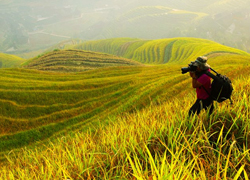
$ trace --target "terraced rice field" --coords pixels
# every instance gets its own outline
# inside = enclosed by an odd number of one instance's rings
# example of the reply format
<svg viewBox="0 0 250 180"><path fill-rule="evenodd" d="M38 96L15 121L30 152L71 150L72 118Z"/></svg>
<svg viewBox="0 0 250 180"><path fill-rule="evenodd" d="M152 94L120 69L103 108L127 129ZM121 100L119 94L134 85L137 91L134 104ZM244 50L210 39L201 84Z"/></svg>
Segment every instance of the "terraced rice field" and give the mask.
<svg viewBox="0 0 250 180"><path fill-rule="evenodd" d="M159 100L164 101L178 95L182 95L191 90L189 77L181 74L180 69L182 65L176 65L121 67L114 67L74 74L66 74L45 72L33 70L17 69L0 69L1 82L0 89L0 101L1 109L0 120L1 124L0 131L0 151L2 152L32 144L38 141L44 140L52 136L67 133L68 131L89 126L94 123L98 123L110 115L114 116L123 112L127 112L146 107L151 103ZM229 59L227 66L219 66L215 69L226 73L230 76L240 76L245 66L242 62L247 61L243 59L242 61L232 62L232 65ZM212 62L216 63L218 56L214 55Z"/></svg>
<svg viewBox="0 0 250 180"><path fill-rule="evenodd" d="M66 177L82 179L86 178L123 177L129 178L136 177L165 177L164 173L155 175L153 171L160 171L158 165L149 169L142 170L141 166L148 166L173 158L174 164L168 164L170 168L174 168L179 177L203 177L216 173L216 177L220 176L221 169L224 177L239 177L243 173L242 177L247 177L249 155L248 132L249 109L247 103L249 89L248 85L250 68L249 63L250 57L248 53L209 41L197 39L182 38L178 39L157 40L153 41L124 39L120 41L116 39L93 41L78 46L88 48L95 46L100 49L133 57L136 61L129 60L111 55L77 50L57 50L33 59L25 63L26 68L10 68L0 69L0 156L3 166L0 177L11 178L25 178L30 175L35 178L41 177L50 179ZM228 76L236 85L233 99L236 104L232 107L226 104L216 104L217 111L208 122L205 115L201 116L204 126L195 118L190 119L186 116L189 107L195 99L195 92L191 87L191 82L188 74L181 74L181 68L200 55L207 55L209 64L217 71ZM77 67L87 59L92 61L94 69L82 72L77 72ZM119 128L116 124L117 119L125 119L123 123ZM105 140L100 137L112 132L112 137ZM62 71L51 72L59 66L66 67ZM219 146L213 150L212 143ZM208 164L211 159L217 163ZM106 125L114 131L106 130ZM180 159L185 158L186 164ZM18 156L23 156L19 162ZM182 169L176 169L176 164ZM200 166L205 162L206 167ZM161 149L165 148L165 155ZM108 46L103 47L102 42ZM178 152L176 157L173 152ZM143 66L141 62L148 64ZM115 67L107 67L111 64Z"/></svg>
<svg viewBox="0 0 250 180"><path fill-rule="evenodd" d="M237 54L247 56L249 56L249 54L241 50L221 45L221 44L209 40L194 38L176 38L153 40L146 40L126 38L116 38L112 39L100 40L93 41L89 41L75 46L76 49L88 50L92 51L101 52L117 55L137 61L142 63L151 64L179 63L188 63L194 59L198 56L203 55L208 55L218 53L229 55L227 58L234 59L229 56L232 54Z"/></svg>
<svg viewBox="0 0 250 180"><path fill-rule="evenodd" d="M129 59L121 58L114 55L112 55L101 53L87 51L75 50L54 50L54 51L36 58L32 59L29 61L25 63L23 67L29 69L34 69L46 71L72 72L77 72L90 70L107 67L118 66L116 67L123 66L142 65L141 63L133 61Z"/></svg>
<svg viewBox="0 0 250 180"><path fill-rule="evenodd" d="M18 178L33 178L38 179L46 177L49 179L66 177L82 179L88 178L121 177L131 178L136 177L142 177L149 178L151 173L158 170L158 166L143 170L135 165L140 163L156 164L160 161L165 162L160 155L166 146L171 154L174 148L181 148L176 156L165 155L172 159L174 164L164 164L163 168L183 167L181 168L174 168L175 176L182 177L208 177L217 172L213 168L218 160L221 165L217 168L223 172L240 165L238 164L243 160L234 154L237 153L247 161L248 153L235 148L232 155L237 161L230 160L229 168L226 164L230 155L216 157L217 152L227 153L228 147L224 147L227 141L221 138L221 148L213 153L209 147L202 145L213 131L201 134L202 130L197 130L199 121L185 119L188 108L194 100L195 95L190 83L189 75L182 75L180 70L182 64L154 66L114 67L89 71L80 73L57 73L23 69L0 69L1 82L0 89L1 118L0 139L0 156L3 161L7 157L8 161L3 164L0 177L13 179ZM232 97L236 103L234 108L217 105L218 111L214 121L215 125L219 122L234 118L237 123L233 128L233 137L237 139L237 143L241 143L242 137L248 137L248 133L238 133L248 130L247 126L239 126L248 116L248 107L245 103L247 98L248 87L247 82L242 82L250 71L249 62L250 58L242 55L219 53L210 54L210 62L219 72L227 74L233 81L237 81L236 94ZM243 177L247 177L248 165L241 165L240 173L244 171ZM192 154L198 153L199 147L203 150L195 163ZM187 166L179 160L183 157L190 157L190 161ZM154 177L165 177L166 170L163 174L155 174ZM206 167L201 170L199 162L203 162ZM155 153L159 153L155 161L151 160ZM229 173L224 177L238 177ZM210 158L216 161L208 165ZM180 140L184 142L184 146L179 144ZM104 129L96 129L99 125ZM192 135L190 129L195 128ZM207 153L204 159L200 157ZM166 172L171 177L171 172ZM109 124L107 130L105 124ZM187 151L186 146L191 147ZM220 176L218 170L216 176ZM145 150L144 143L148 149ZM23 149L24 145L29 147ZM161 143L157 143L158 138Z"/></svg>
<svg viewBox="0 0 250 180"><path fill-rule="evenodd" d="M180 74L172 76L173 72L179 71L179 68L164 66L162 67L117 67L100 70L89 71L85 73L71 74L66 74L48 73L34 70L16 69L0 69L1 82L0 89L0 107L1 105L0 120L1 124L0 129L0 150L1 152L31 144L61 133L65 133L70 130L82 128L90 123L97 123L109 116L147 106L150 101L154 101L160 97L166 99L171 97L179 89L188 85L187 77ZM165 89L168 89L168 93L166 93Z"/></svg>
<svg viewBox="0 0 250 180"><path fill-rule="evenodd" d="M52 136L85 126L86 124L101 121L112 114L112 115L130 111L147 106L151 101L166 100L172 97L186 92L186 89L190 90L189 81L188 76L180 74L180 69L199 55L207 54L209 59L209 64L217 70L226 73L232 76L241 73L241 69L246 67L249 60L249 55L245 52L224 46L218 44L210 41L203 40L203 48L199 48L201 40L185 38L179 40L175 39L148 41L130 41L124 38L122 42L117 39L94 41L81 45L82 49L95 45L95 49L106 47L100 46L103 41L107 46L107 51L114 50L123 51L124 56L129 54L139 61L143 61L149 63L166 63L165 65L153 66L143 66L138 62L106 54L76 50L57 50L33 59L23 64L27 68L39 69L37 70L19 69L0 69L0 76L1 80L0 89L0 104L1 106L0 119L1 124L0 129L0 151L5 151L31 144L38 141L46 139ZM79 73L60 73L67 71L77 71L86 67L90 71ZM62 67L63 71L58 72L44 72L39 70L60 70ZM135 48L135 43L137 47L132 55L131 53L132 47ZM101 69L91 70L90 66L94 68L106 67ZM107 44L112 42L112 46ZM117 67L107 67L111 65ZM147 53L144 55L140 53Z"/></svg>

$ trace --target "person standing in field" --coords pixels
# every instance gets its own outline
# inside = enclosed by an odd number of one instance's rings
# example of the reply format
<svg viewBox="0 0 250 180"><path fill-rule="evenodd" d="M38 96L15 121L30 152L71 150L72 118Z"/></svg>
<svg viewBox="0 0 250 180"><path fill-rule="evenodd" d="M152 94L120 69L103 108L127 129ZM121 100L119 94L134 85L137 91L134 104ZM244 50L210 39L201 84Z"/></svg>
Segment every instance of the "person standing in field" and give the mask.
<svg viewBox="0 0 250 180"><path fill-rule="evenodd" d="M197 71L190 71L190 76L192 79L192 87L196 89L197 100L195 102L189 111L189 116L196 114L198 115L201 111L203 109L207 110L209 111L209 115L211 115L214 109L213 101L211 97L210 99L209 93L211 92L211 77L207 76L209 75L204 74L205 71L209 71L210 73L210 67L207 63L207 57L203 56L199 56L193 63L192 61L192 65L197 67L196 70Z"/></svg>

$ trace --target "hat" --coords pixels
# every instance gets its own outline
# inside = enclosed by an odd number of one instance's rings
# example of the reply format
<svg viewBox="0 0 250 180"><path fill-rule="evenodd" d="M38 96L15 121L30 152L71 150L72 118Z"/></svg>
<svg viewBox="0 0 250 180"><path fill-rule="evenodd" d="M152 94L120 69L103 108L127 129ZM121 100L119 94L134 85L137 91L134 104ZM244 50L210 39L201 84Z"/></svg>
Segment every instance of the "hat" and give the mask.
<svg viewBox="0 0 250 180"><path fill-rule="evenodd" d="M201 57L196 57L198 58L194 61L194 65L195 65L199 66L201 70L208 70L210 67L211 66L207 64L207 57L203 56L199 56Z"/></svg>

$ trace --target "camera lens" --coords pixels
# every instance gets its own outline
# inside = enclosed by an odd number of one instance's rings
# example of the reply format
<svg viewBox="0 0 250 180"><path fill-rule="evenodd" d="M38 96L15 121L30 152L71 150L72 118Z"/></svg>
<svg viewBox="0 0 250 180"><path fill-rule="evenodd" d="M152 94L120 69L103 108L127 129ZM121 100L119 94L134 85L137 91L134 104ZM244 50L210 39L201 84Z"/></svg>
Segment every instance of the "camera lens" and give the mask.
<svg viewBox="0 0 250 180"><path fill-rule="evenodd" d="M183 67L182 69L181 67L182 73L183 74L184 74L190 71L191 70L190 67Z"/></svg>

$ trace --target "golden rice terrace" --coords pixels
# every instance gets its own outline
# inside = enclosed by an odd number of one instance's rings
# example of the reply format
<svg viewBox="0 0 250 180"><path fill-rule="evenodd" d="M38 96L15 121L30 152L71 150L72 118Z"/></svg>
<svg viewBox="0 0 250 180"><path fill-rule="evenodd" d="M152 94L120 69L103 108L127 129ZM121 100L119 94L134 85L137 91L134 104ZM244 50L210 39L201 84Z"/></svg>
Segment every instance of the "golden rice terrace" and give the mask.
<svg viewBox="0 0 250 180"><path fill-rule="evenodd" d="M26 63L25 63L24 67L30 69L34 69L46 71L54 71L73 72L77 72L96 69L99 68L118 66L128 66L141 65L141 63L131 60L125 58L121 58L117 56L101 53L88 51L76 50L54 50L54 51L39 57L37 57L33 59Z"/></svg>

